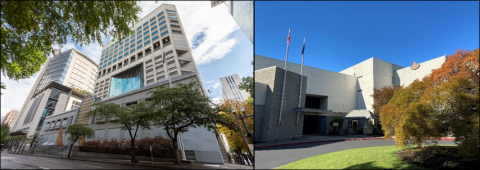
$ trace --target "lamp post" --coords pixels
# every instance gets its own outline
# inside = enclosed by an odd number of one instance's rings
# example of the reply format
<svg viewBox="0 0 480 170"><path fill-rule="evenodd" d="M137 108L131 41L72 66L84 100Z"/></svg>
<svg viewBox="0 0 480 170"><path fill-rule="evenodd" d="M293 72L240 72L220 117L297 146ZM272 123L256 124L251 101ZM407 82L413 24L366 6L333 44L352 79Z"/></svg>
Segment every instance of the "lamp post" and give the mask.
<svg viewBox="0 0 480 170"><path fill-rule="evenodd" d="M247 116L245 112L245 108L242 106L240 106L240 110L243 112L243 116L240 116L240 120L241 119L246 130L248 134L246 135L251 139L252 143L254 142L253 137L253 136L252 132L248 130L248 126L247 128L245 121L244 123L244 118L248 117Z"/></svg>
<svg viewBox="0 0 480 170"><path fill-rule="evenodd" d="M249 147L247 139L246 140L245 134L238 120L238 117L237 117L235 109L233 107L231 108L234 115L235 115L237 124L241 131L242 135L243 138L247 147L249 154L252 155L253 158L253 154ZM240 117L242 117L241 115ZM253 143L253 140L252 141Z"/></svg>

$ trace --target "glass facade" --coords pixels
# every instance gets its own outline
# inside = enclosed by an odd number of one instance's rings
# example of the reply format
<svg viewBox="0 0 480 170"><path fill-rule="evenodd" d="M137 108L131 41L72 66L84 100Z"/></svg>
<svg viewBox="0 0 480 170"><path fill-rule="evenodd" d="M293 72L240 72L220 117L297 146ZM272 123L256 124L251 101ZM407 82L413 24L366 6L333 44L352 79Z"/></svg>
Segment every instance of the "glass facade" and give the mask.
<svg viewBox="0 0 480 170"><path fill-rule="evenodd" d="M112 76L111 81L110 93L110 97L113 97L122 94L144 87L144 76L143 65L139 65L139 66L133 68L125 71L116 76Z"/></svg>
<svg viewBox="0 0 480 170"><path fill-rule="evenodd" d="M47 117L53 114L57 102L61 93L68 95L68 92L52 87L50 95L41 117L39 124L37 126L37 130L40 130L42 127L46 117Z"/></svg>

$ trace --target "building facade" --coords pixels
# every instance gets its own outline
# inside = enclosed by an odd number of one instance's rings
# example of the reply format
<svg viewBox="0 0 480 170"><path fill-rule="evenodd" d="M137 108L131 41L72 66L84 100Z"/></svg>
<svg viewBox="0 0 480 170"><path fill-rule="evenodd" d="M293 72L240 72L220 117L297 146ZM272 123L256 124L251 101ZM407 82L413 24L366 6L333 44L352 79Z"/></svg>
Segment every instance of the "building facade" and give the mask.
<svg viewBox="0 0 480 170"><path fill-rule="evenodd" d="M222 0L218 1L216 0L212 0L211 2L211 6L212 8L221 4L225 4L227 5L229 14L231 15L237 24L251 42L254 43L254 39L253 36L254 32L253 27L253 22L251 22L255 19L253 17L254 11L253 9L254 1L239 1L227 0L229 1Z"/></svg>
<svg viewBox="0 0 480 170"><path fill-rule="evenodd" d="M308 134L325 134L330 132L334 128L328 123L336 116L342 116L345 120L343 127L346 133L361 133L370 134L372 127L378 123L378 115L375 114L372 107L374 100L372 96L374 88L381 88L385 86L389 86L402 85L407 86L417 79L421 79L431 73L432 69L440 68L445 61L446 56L437 57L431 60L420 63L415 63L409 67L404 67L374 58L371 58L339 72L335 72L307 66L303 66L303 74L308 80L306 86L306 96L299 99L306 104L302 107L288 108L284 107L282 113L282 117L291 114L299 114L299 124L295 126L303 127L301 131L289 135L278 126L273 126L269 128L263 128L263 131L257 131L263 126L271 125L265 122L271 121L275 122L281 119L280 123L285 124L294 124L296 119L287 119L281 118L279 111L273 112L267 110L267 103L274 103L281 102L281 97L268 97L271 91L275 92L283 87L283 81L278 88L276 83L264 83L262 78L256 74L263 75L269 73L264 69L272 69L274 67L283 69L285 65L284 61L257 55L255 57L255 90L256 136L258 133L259 142L265 142L273 140L279 140L295 138ZM288 62L288 71L293 73L300 74L301 65ZM284 95L284 104L286 107L289 100L298 103L298 93L297 96ZM287 75L286 84L286 88L298 82ZM279 133L283 135L271 137L264 134ZM267 75L273 77L277 75L272 72ZM299 93L299 87L292 92ZM286 89L285 94L293 93ZM263 123L257 125L257 120ZM364 128L363 132L356 131ZM290 131L295 128L289 128Z"/></svg>
<svg viewBox="0 0 480 170"><path fill-rule="evenodd" d="M238 87L242 81L241 80L237 74L219 78L222 85L222 97L225 99L231 99L241 101L243 101L247 99L249 95L245 90L240 90Z"/></svg>
<svg viewBox="0 0 480 170"><path fill-rule="evenodd" d="M14 109L7 113L5 117L4 118L1 123L4 124L6 124L10 126L11 129L12 127L12 126L18 115L19 111L19 110L15 108L16 109Z"/></svg>
<svg viewBox="0 0 480 170"><path fill-rule="evenodd" d="M167 4L163 4L144 17L140 22L135 24L132 28L136 33L120 40L113 40L105 44L102 50L100 65L95 84L95 96L105 99L113 97L160 82L167 80L169 76L172 78L182 76L189 73L199 73L192 55L192 52L183 28L182 22L174 5ZM203 84L199 78L200 83L203 90Z"/></svg>
<svg viewBox="0 0 480 170"><path fill-rule="evenodd" d="M93 86L95 78L95 72L98 68L98 65L86 55L75 49L71 49L49 58L46 62L28 95L24 103L17 119L13 125L12 129L12 133L26 134L29 136L34 134L40 130L46 117L52 115L59 113L75 108L85 95L79 91L73 90L74 87L88 91L93 92Z"/></svg>

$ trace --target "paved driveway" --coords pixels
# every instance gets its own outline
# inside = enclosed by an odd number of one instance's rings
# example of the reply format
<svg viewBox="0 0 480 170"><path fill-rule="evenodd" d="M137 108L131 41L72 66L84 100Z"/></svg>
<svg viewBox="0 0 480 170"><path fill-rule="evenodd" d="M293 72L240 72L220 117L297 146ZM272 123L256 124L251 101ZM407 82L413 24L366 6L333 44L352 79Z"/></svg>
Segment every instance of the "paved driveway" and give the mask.
<svg viewBox="0 0 480 170"><path fill-rule="evenodd" d="M350 149L379 146L386 146L395 145L394 140L365 140L361 141L348 141L334 142L318 143L306 144L275 147L260 149L255 149L255 169L270 169L279 167L287 164L293 162L306 158L318 155L349 149ZM439 141L439 144L454 144L453 141Z"/></svg>

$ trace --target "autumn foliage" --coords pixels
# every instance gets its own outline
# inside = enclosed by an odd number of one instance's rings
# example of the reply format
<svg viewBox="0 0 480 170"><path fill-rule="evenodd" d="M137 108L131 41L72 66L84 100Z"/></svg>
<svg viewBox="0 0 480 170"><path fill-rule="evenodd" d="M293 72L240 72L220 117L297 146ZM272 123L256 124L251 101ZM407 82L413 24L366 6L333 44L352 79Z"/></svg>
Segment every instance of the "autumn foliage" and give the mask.
<svg viewBox="0 0 480 170"><path fill-rule="evenodd" d="M218 124L220 133L226 134L225 135L225 136L228 142L229 147L236 153L239 154L242 152L247 152L248 147L246 145L243 137L240 130L237 130L233 127L226 127L219 125ZM246 116L247 115L253 114L253 104L242 102L235 100L227 99L223 99L219 105L223 107L229 108L233 107L238 111L240 111L239 106L243 106L245 109ZM254 125L254 116L252 116L245 119L244 119L246 124L248 128L248 130L253 131ZM227 114L231 119L235 121L234 113L230 112L222 112L222 114ZM239 121L244 132L246 132L246 128L243 128L243 124L239 118L238 122ZM252 142L247 136L247 141L248 141L250 145Z"/></svg>
<svg viewBox="0 0 480 170"><path fill-rule="evenodd" d="M417 145L430 144L435 144L436 142L428 139L443 137L453 133L456 142L459 146L459 153L463 155L479 156L479 103L479 49L472 51L457 50L455 54L449 56L441 68L433 70L431 74L421 80L416 80L407 87L399 86L393 88L389 87L385 87L381 89L375 89L372 96L375 100L373 107L376 113L380 114L380 122L385 133L385 138L395 137L396 146L404 147L411 144Z"/></svg>

